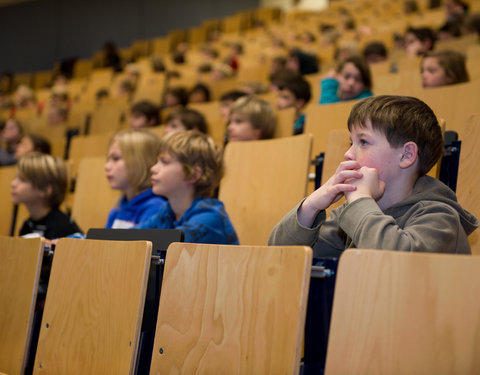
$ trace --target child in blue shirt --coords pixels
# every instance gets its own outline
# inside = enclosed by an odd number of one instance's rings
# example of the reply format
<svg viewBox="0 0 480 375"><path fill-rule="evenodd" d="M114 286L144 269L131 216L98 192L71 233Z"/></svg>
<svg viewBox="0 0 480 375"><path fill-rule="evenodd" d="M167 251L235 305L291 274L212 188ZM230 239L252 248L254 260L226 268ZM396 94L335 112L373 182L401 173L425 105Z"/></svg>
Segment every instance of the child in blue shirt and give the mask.
<svg viewBox="0 0 480 375"><path fill-rule="evenodd" d="M158 162L151 168L152 176L152 188L154 193L167 199L154 216L136 226L135 228L181 229L185 232L185 242L224 244L238 244L238 237L221 201L210 198L219 183L222 171L222 157L220 152L212 139L207 135L194 130L169 134L161 140Z"/></svg>

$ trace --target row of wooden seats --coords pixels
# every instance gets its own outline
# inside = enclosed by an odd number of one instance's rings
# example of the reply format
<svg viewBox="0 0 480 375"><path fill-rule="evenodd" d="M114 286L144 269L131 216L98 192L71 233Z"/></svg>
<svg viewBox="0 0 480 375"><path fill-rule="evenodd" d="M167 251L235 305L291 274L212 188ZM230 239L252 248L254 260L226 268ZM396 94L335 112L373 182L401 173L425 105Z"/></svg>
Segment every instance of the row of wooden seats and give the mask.
<svg viewBox="0 0 480 375"><path fill-rule="evenodd" d="M166 257L150 374L179 373L213 374L224 373L251 374L299 374L313 250L306 247L276 247L230 246L174 243L169 246ZM480 335L478 294L480 286L480 258L455 255L352 249L341 256L337 274L325 374L394 374L398 373L475 374L480 370L480 361L476 353ZM152 244L145 241L133 242L61 239L55 250L33 370L33 374L133 374L135 368ZM8 374L23 373L28 355L39 272L43 256L43 240L0 237L0 326L2 333L0 344L0 372Z"/></svg>

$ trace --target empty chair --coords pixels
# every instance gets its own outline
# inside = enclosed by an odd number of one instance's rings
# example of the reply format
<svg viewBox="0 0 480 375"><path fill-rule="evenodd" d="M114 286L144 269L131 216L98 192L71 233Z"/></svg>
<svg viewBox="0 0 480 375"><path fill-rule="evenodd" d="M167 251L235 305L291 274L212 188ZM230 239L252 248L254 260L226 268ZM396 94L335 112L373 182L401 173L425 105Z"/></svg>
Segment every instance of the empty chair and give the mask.
<svg viewBox="0 0 480 375"><path fill-rule="evenodd" d="M150 374L170 374L174 373L197 374L298 374L299 370L312 257L312 250L307 247L258 247L175 243L170 245L167 252Z"/></svg>
<svg viewBox="0 0 480 375"><path fill-rule="evenodd" d="M265 245L272 229L288 210L304 197L306 193L312 137L308 134L267 140L240 142L231 142L226 146L224 158L225 162L225 173L220 183L219 198L224 204L238 235L240 244L259 245Z"/></svg>
<svg viewBox="0 0 480 375"><path fill-rule="evenodd" d="M343 374L371 375L380 374L478 374L480 370L480 357L478 353L480 338L480 258L475 256L398 252L382 250L348 250L341 255L337 272L326 364L326 375Z"/></svg>
<svg viewBox="0 0 480 375"><path fill-rule="evenodd" d="M39 238L31 239L4 237L0 237L0 347L0 371L9 374L24 374L32 332L34 311L44 248L44 240Z"/></svg>
<svg viewBox="0 0 480 375"><path fill-rule="evenodd" d="M60 239L55 249L35 361L34 374L132 374L135 364L152 248L151 242L143 241L110 241L84 240L65 238Z"/></svg>

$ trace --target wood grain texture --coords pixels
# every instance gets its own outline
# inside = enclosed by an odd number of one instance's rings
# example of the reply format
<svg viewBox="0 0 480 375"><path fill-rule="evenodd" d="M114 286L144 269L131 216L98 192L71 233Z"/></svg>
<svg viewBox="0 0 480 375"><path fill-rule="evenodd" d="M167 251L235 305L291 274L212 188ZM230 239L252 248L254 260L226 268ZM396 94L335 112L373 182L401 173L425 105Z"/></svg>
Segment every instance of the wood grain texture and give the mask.
<svg viewBox="0 0 480 375"><path fill-rule="evenodd" d="M350 374L354 375L397 374L461 374L480 374L480 357L478 353L480 340L480 258L471 256L399 252L380 250L348 250L341 257L337 274L325 374Z"/></svg>
<svg viewBox="0 0 480 375"><path fill-rule="evenodd" d="M457 185L457 196L460 203L463 207L478 218L480 218L480 176L478 172L478 164L480 160L480 114L477 113L470 116L465 123L462 134L466 135L461 138L461 149L458 176ZM473 254L480 255L480 234L478 228L469 236L469 240Z"/></svg>
<svg viewBox="0 0 480 375"><path fill-rule="evenodd" d="M307 247L257 247L186 244L174 243L168 249L163 281L152 362L151 374L298 374L303 338L312 256L312 250Z"/></svg>
<svg viewBox="0 0 480 375"><path fill-rule="evenodd" d="M23 374L25 367L30 342L34 311L40 272L43 256L43 250L44 240L39 238L30 239L7 237L0 237L0 360L0 371L12 374Z"/></svg>
<svg viewBox="0 0 480 375"><path fill-rule="evenodd" d="M251 245L266 245L270 233L277 222L305 196L311 153L311 135L305 134L296 136L267 140L243 142L231 142L226 146L224 158L225 162L225 173L221 181L219 191L219 199L224 202L227 211L239 236L240 244Z"/></svg>
<svg viewBox="0 0 480 375"><path fill-rule="evenodd" d="M0 215L0 235L7 236L10 234L10 230L12 218L14 207L11 197L11 183L15 177L17 172L16 166L2 166L0 169L0 199L2 203L2 215Z"/></svg>
<svg viewBox="0 0 480 375"><path fill-rule="evenodd" d="M136 357L149 267L151 259L151 243L144 241L110 241L70 239L64 238L59 241L55 250L35 362L34 374L133 374Z"/></svg>

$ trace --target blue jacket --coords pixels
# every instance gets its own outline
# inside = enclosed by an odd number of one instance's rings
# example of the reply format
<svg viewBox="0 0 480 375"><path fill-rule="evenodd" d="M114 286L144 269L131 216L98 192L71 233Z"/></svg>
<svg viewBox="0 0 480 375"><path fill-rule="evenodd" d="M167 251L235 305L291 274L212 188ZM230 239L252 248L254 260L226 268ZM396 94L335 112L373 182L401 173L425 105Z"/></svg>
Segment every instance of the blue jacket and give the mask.
<svg viewBox="0 0 480 375"><path fill-rule="evenodd" d="M337 94L339 83L336 79L330 78L326 78L321 81L321 96L319 104L325 104L336 103L342 101ZM354 100L361 99L373 96L372 92L367 90L363 90L358 96L348 100Z"/></svg>
<svg viewBox="0 0 480 375"><path fill-rule="evenodd" d="M185 242L196 243L223 244L239 244L238 238L234 228L225 210L223 203L215 199L205 198L196 198L190 207L184 214L180 220L176 220L175 215L168 201L165 201L156 215L134 227L136 228L151 229L180 229L184 231L185 235Z"/></svg>
<svg viewBox="0 0 480 375"><path fill-rule="evenodd" d="M161 207L166 201L164 198L154 195L151 188L138 194L129 201L128 201L124 195L117 206L110 211L107 222L105 226L107 228L130 228L141 222L146 220L156 214L157 214Z"/></svg>

